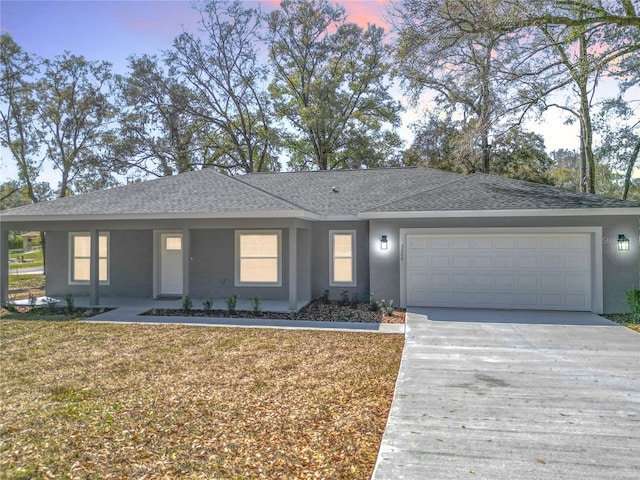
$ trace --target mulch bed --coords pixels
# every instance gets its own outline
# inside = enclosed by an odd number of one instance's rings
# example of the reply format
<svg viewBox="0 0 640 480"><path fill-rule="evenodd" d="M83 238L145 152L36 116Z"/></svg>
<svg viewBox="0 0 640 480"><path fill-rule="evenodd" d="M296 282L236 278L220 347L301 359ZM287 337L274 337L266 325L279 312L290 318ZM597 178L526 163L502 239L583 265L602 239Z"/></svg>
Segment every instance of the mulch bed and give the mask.
<svg viewBox="0 0 640 480"><path fill-rule="evenodd" d="M373 323L405 324L405 310L394 309L393 315L389 315L381 310L371 311L368 304L361 303L357 304L346 304L339 302L328 302L320 300L314 300L298 312L293 313L275 312L256 312L244 310L238 310L232 313L227 310L175 309L152 309L142 314L152 316L212 317L229 318L257 318L291 320L302 320Z"/></svg>

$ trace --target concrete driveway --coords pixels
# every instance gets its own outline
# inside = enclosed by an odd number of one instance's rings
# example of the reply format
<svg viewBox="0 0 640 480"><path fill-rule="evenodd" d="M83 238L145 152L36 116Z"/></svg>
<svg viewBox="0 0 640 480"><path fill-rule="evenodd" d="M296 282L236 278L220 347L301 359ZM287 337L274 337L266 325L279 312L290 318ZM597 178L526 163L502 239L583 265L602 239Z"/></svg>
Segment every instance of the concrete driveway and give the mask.
<svg viewBox="0 0 640 480"><path fill-rule="evenodd" d="M640 335L593 314L579 313L437 309L412 309L407 316L406 342L392 407L373 477L377 480L415 479L537 479L640 479Z"/></svg>

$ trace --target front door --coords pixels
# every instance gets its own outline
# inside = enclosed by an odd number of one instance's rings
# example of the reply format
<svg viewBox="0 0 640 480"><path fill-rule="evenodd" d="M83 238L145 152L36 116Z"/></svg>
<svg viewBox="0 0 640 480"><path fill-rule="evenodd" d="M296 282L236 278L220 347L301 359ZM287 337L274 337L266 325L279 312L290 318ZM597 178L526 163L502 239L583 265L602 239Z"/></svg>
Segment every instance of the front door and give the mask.
<svg viewBox="0 0 640 480"><path fill-rule="evenodd" d="M160 274L160 295L182 295L183 291L183 237L181 233L162 233L160 237L161 243Z"/></svg>

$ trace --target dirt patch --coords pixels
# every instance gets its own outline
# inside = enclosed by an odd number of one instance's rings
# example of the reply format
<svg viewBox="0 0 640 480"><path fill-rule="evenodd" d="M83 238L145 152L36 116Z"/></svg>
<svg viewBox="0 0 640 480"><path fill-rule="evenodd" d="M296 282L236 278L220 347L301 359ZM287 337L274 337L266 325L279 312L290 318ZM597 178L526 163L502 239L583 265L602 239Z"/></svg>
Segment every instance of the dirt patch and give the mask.
<svg viewBox="0 0 640 480"><path fill-rule="evenodd" d="M314 300L298 312L294 313L272 312L259 312L239 310L232 313L227 310L173 309L153 309L143 313L143 315L158 316L177 316L194 317L198 316L228 318L260 318L294 320L304 320L350 322L381 323L405 324L405 311L396 309L392 312L385 312L381 310L371 311L368 304L345 304L338 302L329 302L318 300Z"/></svg>

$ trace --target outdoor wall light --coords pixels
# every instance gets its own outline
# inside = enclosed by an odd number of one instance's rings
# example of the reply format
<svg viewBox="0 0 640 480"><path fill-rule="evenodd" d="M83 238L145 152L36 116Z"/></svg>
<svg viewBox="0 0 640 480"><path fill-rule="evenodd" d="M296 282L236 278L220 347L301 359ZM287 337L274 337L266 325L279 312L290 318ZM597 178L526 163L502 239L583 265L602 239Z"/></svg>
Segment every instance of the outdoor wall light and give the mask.
<svg viewBox="0 0 640 480"><path fill-rule="evenodd" d="M620 234L619 233L617 243L619 252L620 251L628 251L629 249L629 240L624 234Z"/></svg>
<svg viewBox="0 0 640 480"><path fill-rule="evenodd" d="M387 235L382 235L381 237L381 241L380 246L381 250L388 250L388 242Z"/></svg>

